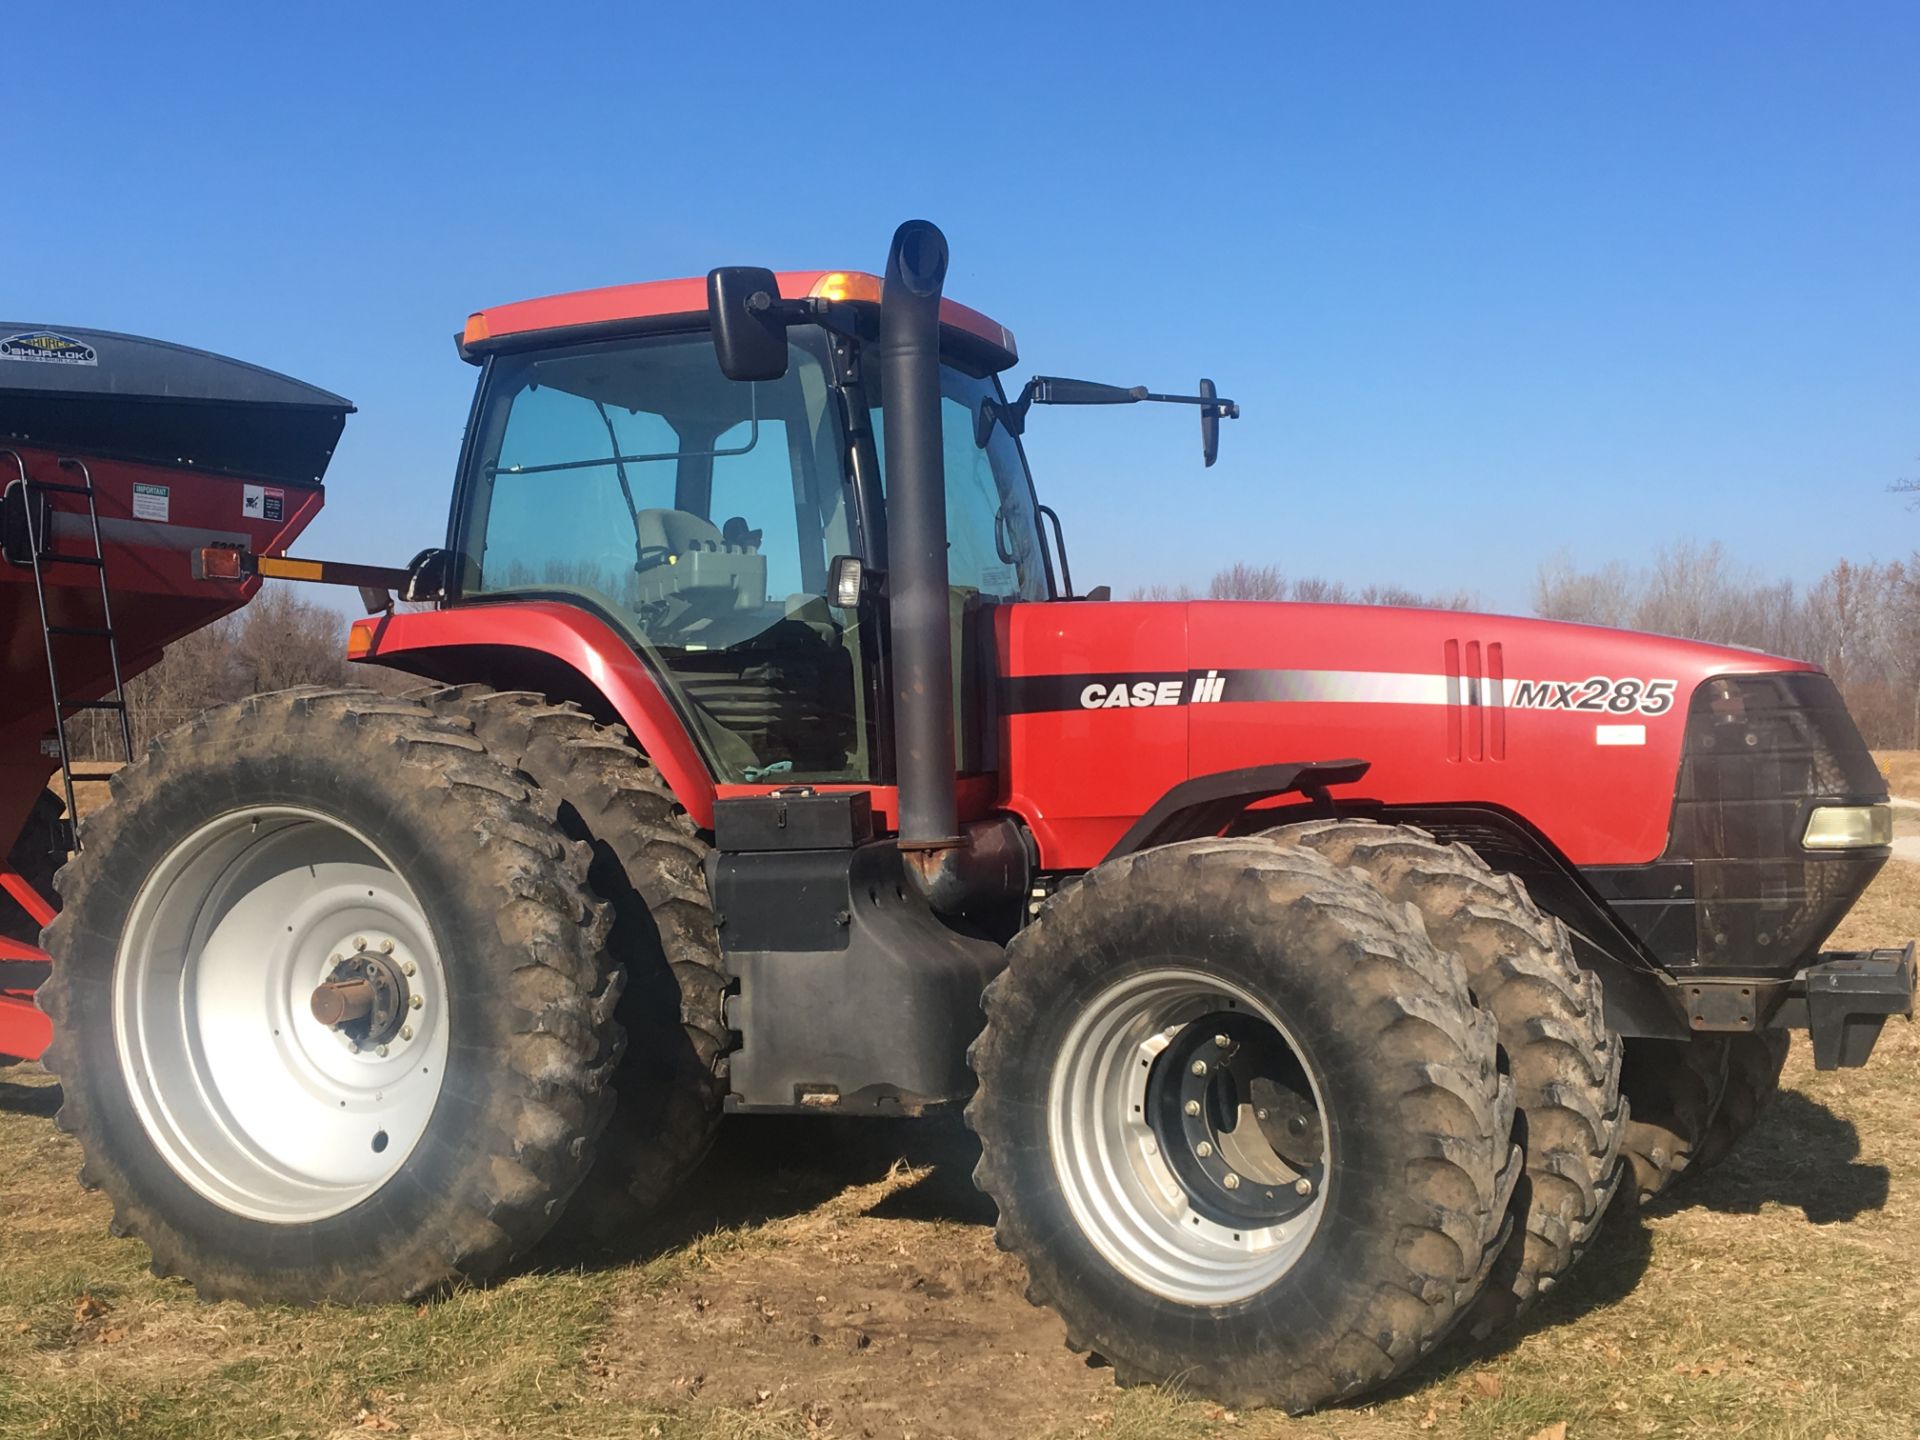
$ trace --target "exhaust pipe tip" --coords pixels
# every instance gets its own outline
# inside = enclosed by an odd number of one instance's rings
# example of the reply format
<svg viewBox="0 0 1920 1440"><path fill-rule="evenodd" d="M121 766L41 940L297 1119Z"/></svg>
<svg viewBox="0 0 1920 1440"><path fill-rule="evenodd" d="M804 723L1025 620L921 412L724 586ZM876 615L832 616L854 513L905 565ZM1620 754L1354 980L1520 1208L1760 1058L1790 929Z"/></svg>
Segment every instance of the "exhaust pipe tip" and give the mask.
<svg viewBox="0 0 1920 1440"><path fill-rule="evenodd" d="M949 247L943 232L930 221L909 219L897 228L890 249L887 280L897 280L913 295L920 298L939 295L943 287L949 263Z"/></svg>

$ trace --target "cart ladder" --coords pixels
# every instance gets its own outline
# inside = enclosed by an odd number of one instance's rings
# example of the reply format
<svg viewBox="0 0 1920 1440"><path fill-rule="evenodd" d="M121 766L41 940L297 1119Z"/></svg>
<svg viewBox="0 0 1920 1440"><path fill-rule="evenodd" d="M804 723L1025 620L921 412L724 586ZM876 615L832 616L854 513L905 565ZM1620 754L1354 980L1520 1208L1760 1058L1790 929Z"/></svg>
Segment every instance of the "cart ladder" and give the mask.
<svg viewBox="0 0 1920 1440"><path fill-rule="evenodd" d="M114 628L104 548L93 478L84 460L60 457L58 467L78 477L76 481L38 481L28 474L21 456L8 448L0 451L13 459L23 490L26 531L45 648L65 798L74 849L79 849L72 753L68 730L69 719L86 712L101 711L117 715L124 759L131 764L133 753L130 721ZM106 699L70 702L61 695L59 640L82 640L106 645L113 687ZM93 569L98 579L100 624L96 626L53 624L48 602L47 569L64 565ZM43 511L35 502L40 496L69 495L85 501L91 552L61 551L54 547L53 520L56 512L50 502Z"/></svg>

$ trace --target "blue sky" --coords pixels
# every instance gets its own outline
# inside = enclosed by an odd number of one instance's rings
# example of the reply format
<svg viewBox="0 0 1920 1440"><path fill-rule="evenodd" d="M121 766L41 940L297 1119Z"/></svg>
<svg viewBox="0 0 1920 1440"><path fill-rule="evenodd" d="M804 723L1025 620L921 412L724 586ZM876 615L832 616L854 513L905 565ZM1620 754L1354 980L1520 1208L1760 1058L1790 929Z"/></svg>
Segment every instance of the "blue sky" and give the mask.
<svg viewBox="0 0 1920 1440"><path fill-rule="evenodd" d="M1037 411L1027 441L1042 495L1064 514L1080 583L1197 582L1234 559L1348 580L1476 591L1491 608L1524 607L1537 561L1564 546L1586 561L1639 561L1671 539L1716 539L1765 574L1810 581L1840 556L1889 558L1920 546L1920 519L1885 487L1920 470L1920 14L1914 4L1417 4L1152 7L904 7L206 4L21 5L7 19L9 106L0 146L11 202L0 244L0 315L153 334L262 362L347 395L359 405L330 476L329 505L302 550L392 563L437 540L473 378L449 339L471 308L540 293L745 264L876 267L900 218L934 218L953 242L949 291L1014 329L1028 369L1173 389L1206 372L1245 407L1208 472L1186 411Z"/></svg>

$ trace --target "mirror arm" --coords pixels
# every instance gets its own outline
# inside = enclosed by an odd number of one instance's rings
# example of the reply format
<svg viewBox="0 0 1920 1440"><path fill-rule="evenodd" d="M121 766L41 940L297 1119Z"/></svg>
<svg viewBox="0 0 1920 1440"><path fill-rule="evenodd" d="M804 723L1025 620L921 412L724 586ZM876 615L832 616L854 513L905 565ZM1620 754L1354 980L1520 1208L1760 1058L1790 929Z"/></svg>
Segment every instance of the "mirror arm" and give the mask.
<svg viewBox="0 0 1920 1440"><path fill-rule="evenodd" d="M807 323L823 317L828 313L830 302L820 297L807 297L788 300L763 290L757 290L747 297L746 307L751 313L762 314L784 325Z"/></svg>

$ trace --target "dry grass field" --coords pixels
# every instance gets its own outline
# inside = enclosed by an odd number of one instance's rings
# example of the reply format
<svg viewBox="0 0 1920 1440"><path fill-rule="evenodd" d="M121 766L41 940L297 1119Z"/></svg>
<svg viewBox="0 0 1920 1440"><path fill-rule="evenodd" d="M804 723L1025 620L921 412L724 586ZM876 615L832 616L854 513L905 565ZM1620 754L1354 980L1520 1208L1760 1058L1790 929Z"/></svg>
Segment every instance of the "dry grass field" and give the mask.
<svg viewBox="0 0 1920 1440"><path fill-rule="evenodd" d="M559 1242L503 1283L418 1307L309 1311L200 1304L185 1286L148 1276L143 1245L109 1237L107 1205L76 1187L77 1149L51 1125L57 1090L34 1066L0 1072L0 1440L169 1437L749 1437L1298 1437L1573 1440L1642 1436L1879 1437L1920 1435L1920 1034L1894 1021L1869 1069L1817 1076L1798 1046L1779 1101L1731 1160L1649 1214L1618 1213L1582 1269L1500 1346L1438 1358L1371 1403L1301 1419L1230 1411L1168 1391L1125 1391L1063 1349L1059 1324L1022 1302L1019 1269L992 1248L989 1212L970 1186L967 1136L952 1125L836 1127L830 1122L737 1121L673 1217L614 1256L572 1254ZM1920 865L1892 864L1833 943L1864 946L1920 935ZM1908 794L1920 795L1920 755L1882 757Z"/></svg>

